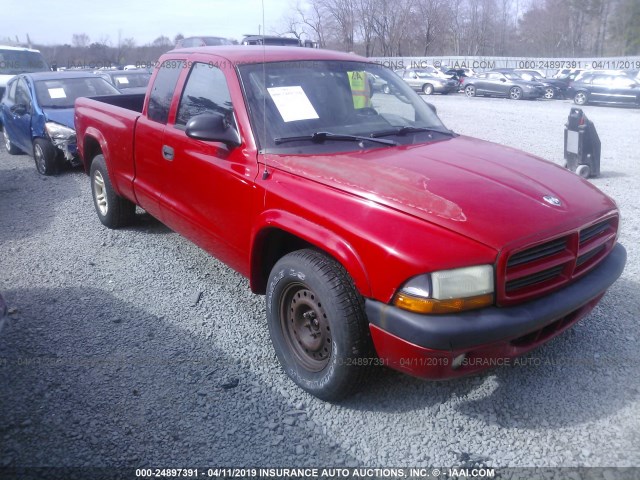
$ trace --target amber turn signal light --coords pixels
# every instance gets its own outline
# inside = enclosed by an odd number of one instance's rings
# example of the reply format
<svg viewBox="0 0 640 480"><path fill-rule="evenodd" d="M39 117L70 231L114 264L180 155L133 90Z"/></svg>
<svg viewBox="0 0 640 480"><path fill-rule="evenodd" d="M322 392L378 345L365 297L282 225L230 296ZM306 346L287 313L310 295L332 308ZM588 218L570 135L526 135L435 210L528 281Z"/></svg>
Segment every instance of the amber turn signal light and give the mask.
<svg viewBox="0 0 640 480"><path fill-rule="evenodd" d="M465 298L440 300L416 297L402 293L398 293L394 298L393 304L398 307L412 312L424 314L437 314L452 313L481 308L489 306L493 304L493 294L488 294Z"/></svg>

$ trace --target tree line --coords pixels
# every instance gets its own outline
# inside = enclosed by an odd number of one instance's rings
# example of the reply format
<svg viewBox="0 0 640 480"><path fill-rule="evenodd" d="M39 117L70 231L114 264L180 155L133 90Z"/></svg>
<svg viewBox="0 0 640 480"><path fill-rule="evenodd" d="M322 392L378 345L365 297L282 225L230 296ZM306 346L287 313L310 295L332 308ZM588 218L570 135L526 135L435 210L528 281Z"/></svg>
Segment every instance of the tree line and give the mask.
<svg viewBox="0 0 640 480"><path fill-rule="evenodd" d="M284 20L280 33L317 41L321 47L354 52L368 56L523 56L546 57L615 56L640 55L640 0L307 0L298 2Z"/></svg>

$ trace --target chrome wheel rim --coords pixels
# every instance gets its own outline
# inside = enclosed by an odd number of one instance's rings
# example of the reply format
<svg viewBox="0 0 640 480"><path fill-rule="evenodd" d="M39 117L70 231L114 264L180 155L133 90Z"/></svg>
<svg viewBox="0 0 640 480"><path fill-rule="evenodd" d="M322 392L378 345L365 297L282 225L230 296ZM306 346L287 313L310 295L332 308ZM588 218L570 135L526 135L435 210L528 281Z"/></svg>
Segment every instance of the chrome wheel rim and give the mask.
<svg viewBox="0 0 640 480"><path fill-rule="evenodd" d="M94 196L97 208L102 216L106 215L108 211L108 204L106 195L105 184L104 179L99 170L94 173L93 187L94 185Z"/></svg>
<svg viewBox="0 0 640 480"><path fill-rule="evenodd" d="M470 97L474 96L475 92L475 91L474 87L470 86L469 86L465 88L465 94Z"/></svg>
<svg viewBox="0 0 640 480"><path fill-rule="evenodd" d="M300 283L295 283L288 286L281 297L280 308L280 318L283 335L288 348L295 358L297 363L310 372L318 372L325 368L329 362L332 352L332 336L331 331L326 313L318 296L306 286Z"/></svg>
<svg viewBox="0 0 640 480"><path fill-rule="evenodd" d="M585 103L586 99L586 97L584 93L580 92L581 93L577 93L574 100L575 100L575 103L581 105Z"/></svg>
<svg viewBox="0 0 640 480"><path fill-rule="evenodd" d="M511 99L517 100L520 98L521 94L520 90L516 88L515 88L511 90L510 95Z"/></svg>
<svg viewBox="0 0 640 480"><path fill-rule="evenodd" d="M552 99L554 96L554 92L552 88L547 88L545 91L545 98L550 99Z"/></svg>
<svg viewBox="0 0 640 480"><path fill-rule="evenodd" d="M34 147L34 157L36 165L37 168L40 173L44 173L46 170L46 165L44 155L44 153L41 146L37 144Z"/></svg>

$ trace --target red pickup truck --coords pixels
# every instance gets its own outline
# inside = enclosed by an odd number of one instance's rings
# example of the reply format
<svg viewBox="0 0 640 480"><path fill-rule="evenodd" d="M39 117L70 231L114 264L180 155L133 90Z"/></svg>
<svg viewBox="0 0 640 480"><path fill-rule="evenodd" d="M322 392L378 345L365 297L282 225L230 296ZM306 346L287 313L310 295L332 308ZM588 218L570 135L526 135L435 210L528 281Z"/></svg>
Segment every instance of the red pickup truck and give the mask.
<svg viewBox="0 0 640 480"><path fill-rule="evenodd" d="M284 370L301 388L323 399L335 400L353 391L373 365L383 365L425 378L440 379L472 373L518 356L553 338L586 315L623 271L627 252L618 242L619 213L614 202L591 184L565 169L517 150L456 134L445 127L427 103L390 70L352 54L298 48L230 46L173 50L160 58L145 98L125 95L77 100L75 118L79 151L90 179L97 215L103 224L114 229L133 221L136 204L248 278L253 292L266 295L266 311L272 344ZM389 88L372 89L373 79Z"/></svg>

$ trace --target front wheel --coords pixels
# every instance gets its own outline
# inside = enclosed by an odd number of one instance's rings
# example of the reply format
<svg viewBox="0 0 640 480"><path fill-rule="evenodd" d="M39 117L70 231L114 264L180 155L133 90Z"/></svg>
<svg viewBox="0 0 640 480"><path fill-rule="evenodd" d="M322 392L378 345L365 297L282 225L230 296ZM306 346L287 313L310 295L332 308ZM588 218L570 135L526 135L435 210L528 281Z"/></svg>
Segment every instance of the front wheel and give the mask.
<svg viewBox="0 0 640 480"><path fill-rule="evenodd" d="M476 90L475 86L471 85L467 85L464 90L466 96L469 97L475 97L476 95Z"/></svg>
<svg viewBox="0 0 640 480"><path fill-rule="evenodd" d="M547 99L553 99L555 96L555 92L553 88L548 87L545 89L544 98Z"/></svg>
<svg viewBox="0 0 640 480"><path fill-rule="evenodd" d="M97 155L93 160L91 164L90 173L92 193L95 208L101 223L109 228L116 229L130 224L133 220L135 216L135 204L124 198L117 195L113 188L107 171L106 164L103 155Z"/></svg>
<svg viewBox="0 0 640 480"><path fill-rule="evenodd" d="M5 130L3 130L3 134L4 144L6 150L9 154L14 155L20 153L20 149L13 144L10 140L8 135Z"/></svg>
<svg viewBox="0 0 640 480"><path fill-rule="evenodd" d="M301 388L320 399L332 401L345 397L356 389L371 368L373 350L364 309L364 302L345 269L335 260L316 250L304 249L287 254L276 263L271 272L267 286L266 301L267 318L271 340L280 363L285 373Z"/></svg>
<svg viewBox="0 0 640 480"><path fill-rule="evenodd" d="M519 87L514 87L510 89L509 95L512 100L520 100L522 97L522 89Z"/></svg>
<svg viewBox="0 0 640 480"><path fill-rule="evenodd" d="M433 85L429 84L425 84L424 86L423 84L422 90L425 95L429 95L433 94L434 90L434 89Z"/></svg>
<svg viewBox="0 0 640 480"><path fill-rule="evenodd" d="M33 154L36 168L38 172L43 175L53 175L57 170L57 149L50 141L42 138L36 138L33 142Z"/></svg>

